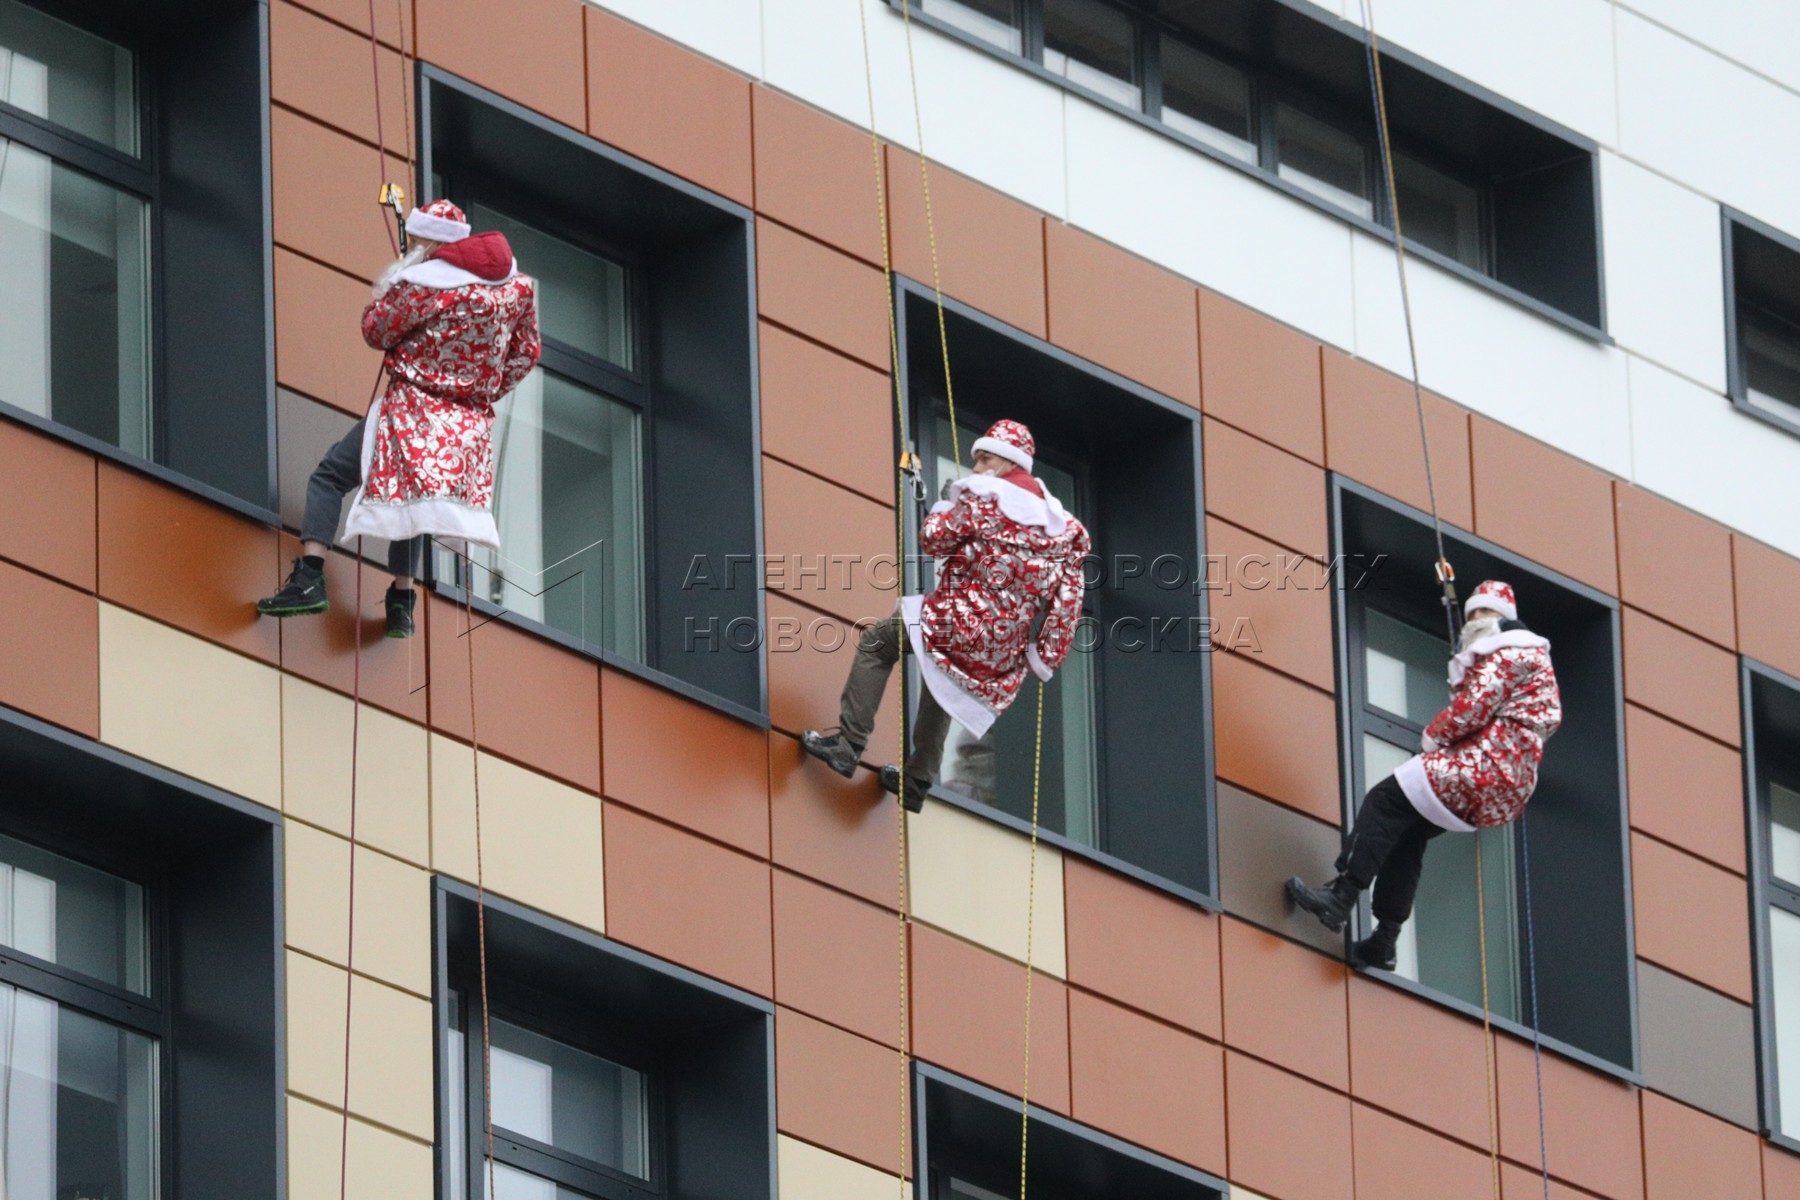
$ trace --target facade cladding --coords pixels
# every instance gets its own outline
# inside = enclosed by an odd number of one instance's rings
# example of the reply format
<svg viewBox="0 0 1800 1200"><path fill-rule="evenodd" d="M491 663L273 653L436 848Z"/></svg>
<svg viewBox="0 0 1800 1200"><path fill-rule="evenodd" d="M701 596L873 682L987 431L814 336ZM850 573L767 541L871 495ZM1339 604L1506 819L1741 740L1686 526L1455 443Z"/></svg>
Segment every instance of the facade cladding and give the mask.
<svg viewBox="0 0 1800 1200"><path fill-rule="evenodd" d="M1432 3L1386 3L1403 211L1421 213L1412 275L1436 500L1465 585L1501 576L1554 646L1568 709L1525 828L1483 835L1491 1044L1483 1033L1471 838L1435 841L1397 973L1347 971L1341 943L1283 909L1281 879L1325 876L1361 790L1412 748L1440 682L1427 485L1361 81L1356 4L926 0L913 19L934 218L920 188L900 9L866 0L882 139L872 157L855 0L376 0L379 128L362 0L206 0L156 5L0 0L0 221L13 324L0 327L0 1022L5 1022L8 1196L337 1196L348 1061L348 1192L413 1200L481 1195L490 1094L500 1195L849 1200L1016 1195L1030 958L1030 1195L1320 1200L1491 1195L1490 1119L1508 1200L1539 1194L1540 1144L1558 1198L1800 1198L1800 471L1800 287L1793 165L1745 129L1800 128L1800 78L1759 7L1526 0L1473 22ZM432 560L416 639L379 638L380 573L334 553L329 615L274 622L251 610L286 571L308 470L364 409L377 364L354 323L389 252L376 175L451 195L509 238L544 289L544 369L512 399L500 472L507 558ZM1038 431L1040 471L1092 528L1102 564L1087 604L1100 631L1046 694L1040 843L1031 851L1031 688L986 745L953 736L942 785L905 830L874 776L901 736L892 697L853 780L802 759L799 732L831 720L860 621L893 604L895 396L928 467L954 456L932 277L941 272L962 447L999 416ZM893 381L872 158L887 168L899 379Z"/></svg>

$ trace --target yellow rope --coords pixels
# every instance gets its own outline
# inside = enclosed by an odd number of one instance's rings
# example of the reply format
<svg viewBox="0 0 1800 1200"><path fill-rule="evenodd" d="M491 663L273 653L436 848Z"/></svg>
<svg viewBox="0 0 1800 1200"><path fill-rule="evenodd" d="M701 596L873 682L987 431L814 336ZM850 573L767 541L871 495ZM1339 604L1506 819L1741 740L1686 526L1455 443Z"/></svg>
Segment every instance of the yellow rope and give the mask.
<svg viewBox="0 0 1800 1200"><path fill-rule="evenodd" d="M1027 932L1025 968L1024 1047L1021 1098L1021 1139L1019 1200L1025 1200L1027 1191L1027 1156L1029 1136L1029 1076L1030 1072L1035 910L1035 880L1038 840L1044 698L1045 682L1040 678L1038 685L1033 779L1032 818L1029 869Z"/></svg>
<svg viewBox="0 0 1800 1200"><path fill-rule="evenodd" d="M1501 1200L1501 1178L1498 1145L1495 1045L1491 1028L1485 911L1485 891L1480 833L1476 831L1475 853L1478 920L1482 990L1482 1010L1488 1105L1488 1131L1494 1200Z"/></svg>

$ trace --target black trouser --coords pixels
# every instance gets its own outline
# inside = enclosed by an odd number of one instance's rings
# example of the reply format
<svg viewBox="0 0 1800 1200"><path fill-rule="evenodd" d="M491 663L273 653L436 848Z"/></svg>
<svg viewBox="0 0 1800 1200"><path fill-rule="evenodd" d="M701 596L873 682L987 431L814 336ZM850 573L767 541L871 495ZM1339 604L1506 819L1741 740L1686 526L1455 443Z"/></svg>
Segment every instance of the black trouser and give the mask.
<svg viewBox="0 0 1800 1200"><path fill-rule="evenodd" d="M361 449L366 421L358 420L344 437L327 450L308 482L305 509L301 529L301 539L330 545L335 540L344 496L361 484ZM398 578L411 578L419 575L426 538L422 537L390 542L388 558L390 572Z"/></svg>
<svg viewBox="0 0 1800 1200"><path fill-rule="evenodd" d="M1428 841L1446 831L1418 813L1392 774L1369 789L1335 868L1361 892L1374 883L1372 910L1376 920L1401 924L1411 915Z"/></svg>

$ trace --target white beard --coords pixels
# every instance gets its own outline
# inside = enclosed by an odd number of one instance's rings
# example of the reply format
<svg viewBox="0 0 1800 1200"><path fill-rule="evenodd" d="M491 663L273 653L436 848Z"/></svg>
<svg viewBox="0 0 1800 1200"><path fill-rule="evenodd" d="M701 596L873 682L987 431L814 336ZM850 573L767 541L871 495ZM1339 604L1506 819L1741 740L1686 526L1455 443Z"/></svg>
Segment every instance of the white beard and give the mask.
<svg viewBox="0 0 1800 1200"><path fill-rule="evenodd" d="M425 246L414 246L383 269L371 289L374 297L380 299L393 286L401 272L424 261L428 252Z"/></svg>
<svg viewBox="0 0 1800 1200"><path fill-rule="evenodd" d="M1475 642L1500 632L1501 619L1495 618L1467 620L1461 630L1458 647L1459 652L1467 649Z"/></svg>

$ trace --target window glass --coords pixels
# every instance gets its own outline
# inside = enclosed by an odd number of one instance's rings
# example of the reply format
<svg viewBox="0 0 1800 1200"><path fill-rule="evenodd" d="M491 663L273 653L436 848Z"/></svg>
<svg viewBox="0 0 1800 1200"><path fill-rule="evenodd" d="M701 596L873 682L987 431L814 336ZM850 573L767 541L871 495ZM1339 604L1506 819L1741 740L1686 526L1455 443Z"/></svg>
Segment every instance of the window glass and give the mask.
<svg viewBox="0 0 1800 1200"><path fill-rule="evenodd" d="M1489 1006L1493 1014L1516 1020L1524 1016L1520 992L1520 918L1517 908L1518 885L1513 825L1463 835L1444 835L1433 840L1425 858L1411 926L1416 950L1411 979L1477 1005L1483 1000L1475 861L1477 839L1481 848L1486 915Z"/></svg>
<svg viewBox="0 0 1800 1200"><path fill-rule="evenodd" d="M0 985L0 1114L4 1114L4 1195L23 1198L151 1200L158 1194L158 1097L156 1044L151 1040L11 986Z"/></svg>
<svg viewBox="0 0 1800 1200"><path fill-rule="evenodd" d="M1740 303L1739 318L1743 352L1742 359L1747 402L1752 406L1791 420L1800 418L1800 329L1750 305Z"/></svg>
<svg viewBox="0 0 1800 1200"><path fill-rule="evenodd" d="M1287 104L1280 104L1277 111L1278 141L1278 177L1363 218L1373 218L1373 203L1364 143L1353 135L1314 118Z"/></svg>
<svg viewBox="0 0 1800 1200"><path fill-rule="evenodd" d="M1014 0L908 0L917 3L917 10L973 35L1012 54L1022 54L1022 34Z"/></svg>
<svg viewBox="0 0 1800 1200"><path fill-rule="evenodd" d="M482 1192L484 1196L497 1195L498 1200L589 1200L587 1195L504 1163L497 1162L492 1165L492 1194L488 1190L489 1172L485 1165L482 1172Z"/></svg>
<svg viewBox="0 0 1800 1200"><path fill-rule="evenodd" d="M0 835L0 944L103 982L144 995L150 992L148 933L143 889L139 885Z"/></svg>
<svg viewBox="0 0 1800 1200"><path fill-rule="evenodd" d="M1446 664L1448 657L1447 642L1371 607L1365 610L1364 671L1367 703L1422 726L1430 724L1447 700Z"/></svg>
<svg viewBox="0 0 1800 1200"><path fill-rule="evenodd" d="M1141 100L1135 45L1136 31L1133 21L1123 13L1091 0L1045 0L1044 12L1045 32L1044 66L1052 72L1128 107L1140 108Z"/></svg>
<svg viewBox="0 0 1800 1200"><path fill-rule="evenodd" d="M1244 73L1166 35L1162 40L1162 121L1173 129L1252 165L1259 157L1252 137L1249 81Z"/></svg>
<svg viewBox="0 0 1800 1200"><path fill-rule="evenodd" d="M633 335L626 268L619 263L543 231L477 202L466 207L472 225L478 230L496 230L506 235L523 272L534 277L540 285L539 320L543 336L627 370L634 370Z"/></svg>
<svg viewBox="0 0 1800 1200"><path fill-rule="evenodd" d="M1480 223L1480 198L1478 189L1405 155L1395 155L1396 190L1405 237L1476 270L1485 269Z"/></svg>
<svg viewBox="0 0 1800 1200"><path fill-rule="evenodd" d="M1000 1194L956 1178L951 1178L948 1182L945 1194L946 1200L1009 1200L1009 1198Z"/></svg>
<svg viewBox="0 0 1800 1200"><path fill-rule="evenodd" d="M58 422L139 456L150 455L148 206L142 200L68 168L20 144L0 138L0 278L6 282L6 319L0 323L0 401Z"/></svg>
<svg viewBox="0 0 1800 1200"><path fill-rule="evenodd" d="M648 1128L644 1078L641 1073L497 1018L491 1021L492 1114L495 1126L642 1179L649 1177Z"/></svg>
<svg viewBox="0 0 1800 1200"><path fill-rule="evenodd" d="M1045 691L1039 808L1041 826L1088 846L1100 845L1097 714L1097 655L1084 651L1081 637ZM943 787L1027 820L1031 818L1033 775L1037 754L1035 710L1037 677L1028 675L1014 709L1025 717L996 722L982 738L975 738L959 725L953 725L946 743L940 782ZM1076 478L1038 458L1032 471L1048 491L1079 516ZM936 416L933 494L955 475L948 418ZM963 426L960 446L966 455L979 432Z"/></svg>
<svg viewBox="0 0 1800 1200"><path fill-rule="evenodd" d="M502 549L475 551L475 591L493 603L637 661L645 657L642 443L642 417L635 408L539 367L501 404L495 426L496 484L495 513ZM445 575L455 574L455 556L446 550Z"/></svg>
<svg viewBox="0 0 1800 1200"><path fill-rule="evenodd" d="M1770 783L1769 789L1771 867L1774 877L1800 889L1800 793L1778 784Z"/></svg>
<svg viewBox="0 0 1800 1200"><path fill-rule="evenodd" d="M0 100L77 134L136 156L139 148L138 110L133 56L128 50L52 17L16 0L0 0Z"/></svg>
<svg viewBox="0 0 1800 1200"><path fill-rule="evenodd" d="M1800 917L1779 908L1770 908L1770 942L1777 1080L1780 1088L1779 1100L1781 1132L1790 1136L1800 1136Z"/></svg>

